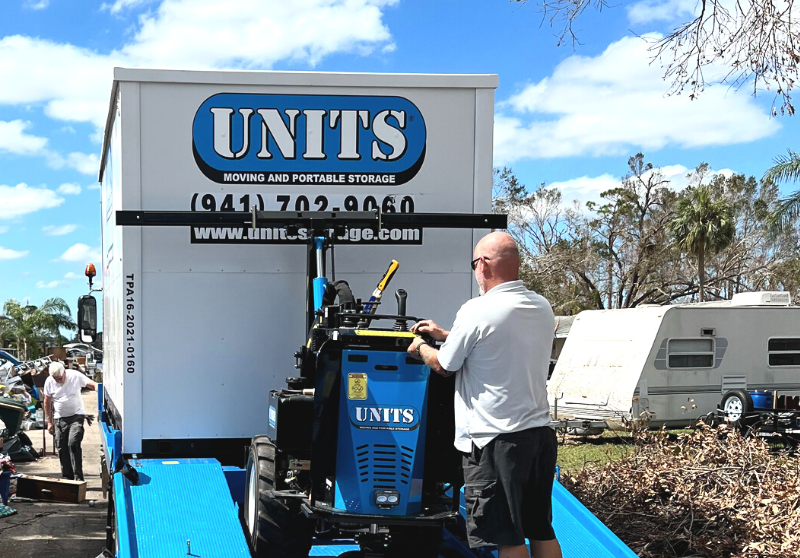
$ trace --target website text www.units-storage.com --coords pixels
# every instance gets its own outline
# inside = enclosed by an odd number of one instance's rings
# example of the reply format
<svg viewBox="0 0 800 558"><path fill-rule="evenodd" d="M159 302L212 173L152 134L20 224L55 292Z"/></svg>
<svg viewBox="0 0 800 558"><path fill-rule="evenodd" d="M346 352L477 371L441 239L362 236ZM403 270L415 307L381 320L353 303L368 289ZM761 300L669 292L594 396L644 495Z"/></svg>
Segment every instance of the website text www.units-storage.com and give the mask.
<svg viewBox="0 0 800 558"><path fill-rule="evenodd" d="M245 227L191 227L191 242L197 244L306 244L312 236L312 231L306 228L258 228L254 229ZM378 231L368 228L349 228L343 231L329 230L329 237L339 243L384 244L422 244L422 228L411 228L384 228Z"/></svg>

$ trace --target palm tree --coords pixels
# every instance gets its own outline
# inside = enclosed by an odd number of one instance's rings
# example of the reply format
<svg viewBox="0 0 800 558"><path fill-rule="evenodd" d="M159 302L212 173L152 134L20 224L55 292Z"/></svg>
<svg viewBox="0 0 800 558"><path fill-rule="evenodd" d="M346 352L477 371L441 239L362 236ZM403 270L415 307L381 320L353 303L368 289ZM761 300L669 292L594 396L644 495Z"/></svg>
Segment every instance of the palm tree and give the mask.
<svg viewBox="0 0 800 558"><path fill-rule="evenodd" d="M41 307L30 305L24 305L13 299L6 302L3 307L3 311L7 318L5 333L16 340L17 349L21 359L26 360L38 352L35 348L49 338L59 339L61 329L74 331L78 328L71 318L71 312L67 303L62 298L52 298L45 301Z"/></svg>
<svg viewBox="0 0 800 558"><path fill-rule="evenodd" d="M727 247L733 240L735 233L735 225L732 206L722 199L715 199L709 186L688 187L678 200L676 207L676 217L670 222L669 227L679 247L695 256L697 261L699 280L699 301L704 302L705 274L705 255L707 251L718 252Z"/></svg>
<svg viewBox="0 0 800 558"><path fill-rule="evenodd" d="M71 311L68 304L61 298L52 298L45 301L39 308L41 322L40 326L45 331L51 332L55 337L59 337L61 328L70 331L77 331L77 325L71 320Z"/></svg>
<svg viewBox="0 0 800 558"><path fill-rule="evenodd" d="M789 196L778 201L770 217L770 227L773 233L779 233L786 229L800 214L800 189ZM766 171L763 180L778 183L784 180L793 181L800 179L800 154L788 149L788 155L776 157L773 166Z"/></svg>

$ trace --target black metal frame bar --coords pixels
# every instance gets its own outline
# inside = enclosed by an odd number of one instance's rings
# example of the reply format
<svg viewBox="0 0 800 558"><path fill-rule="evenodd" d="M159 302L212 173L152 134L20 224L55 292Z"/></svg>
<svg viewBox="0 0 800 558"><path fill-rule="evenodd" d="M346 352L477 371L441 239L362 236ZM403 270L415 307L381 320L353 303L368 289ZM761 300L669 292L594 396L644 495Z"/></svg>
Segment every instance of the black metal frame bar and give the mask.
<svg viewBox="0 0 800 558"><path fill-rule="evenodd" d="M503 229L507 228L507 216L502 214L434 213L404 213L354 212L304 212L282 211L230 212L156 211L142 210L121 210L116 212L116 224L123 226L252 226L255 217L256 227L304 227L316 230L322 230L340 227L356 227L378 229L384 227L460 228L480 228Z"/></svg>
<svg viewBox="0 0 800 558"><path fill-rule="evenodd" d="M165 227L188 226L240 226L282 228L298 228L303 227L312 231L308 238L306 302L306 332L315 320L311 282L311 278L318 275L314 251L314 237L323 237L331 241L330 231L342 230L352 227L371 229L376 232L384 228L414 227L423 228L484 229L507 229L507 214L435 213L383 213L377 210L364 212L352 211L329 212L315 211L300 212L292 211L256 211L255 206L251 212L231 212L120 210L116 212L116 224L120 226L156 226ZM330 242L326 245L330 247L334 244Z"/></svg>
<svg viewBox="0 0 800 558"><path fill-rule="evenodd" d="M301 505L302 512L308 517L314 519L322 519L331 524L348 523L360 525L375 524L382 526L438 526L455 520L461 513L451 510L444 510L429 515L421 514L410 516L401 516L357 514L334 509L318 502L313 507L304 501Z"/></svg>

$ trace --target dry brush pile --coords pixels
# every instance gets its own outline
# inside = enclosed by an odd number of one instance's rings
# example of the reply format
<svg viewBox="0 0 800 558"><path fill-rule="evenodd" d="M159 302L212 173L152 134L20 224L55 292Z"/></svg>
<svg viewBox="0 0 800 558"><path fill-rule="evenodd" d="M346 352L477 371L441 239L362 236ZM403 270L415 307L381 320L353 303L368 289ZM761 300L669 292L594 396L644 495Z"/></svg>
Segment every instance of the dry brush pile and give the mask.
<svg viewBox="0 0 800 558"><path fill-rule="evenodd" d="M562 483L635 552L643 558L690 557L717 558L781 558L800 557L800 459L771 451L763 441L754 437L744 438L732 429L703 427L690 433L678 435L677 440L661 432L645 432L634 435L634 450L622 458L600 467L588 465L579 473L562 475Z"/></svg>

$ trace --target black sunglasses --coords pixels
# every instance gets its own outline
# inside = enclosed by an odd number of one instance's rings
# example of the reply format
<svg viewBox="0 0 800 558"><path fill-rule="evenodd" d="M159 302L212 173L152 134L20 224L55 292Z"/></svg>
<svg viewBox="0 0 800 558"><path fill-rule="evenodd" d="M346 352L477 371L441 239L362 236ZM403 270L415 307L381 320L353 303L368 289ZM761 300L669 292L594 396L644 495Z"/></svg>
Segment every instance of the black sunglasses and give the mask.
<svg viewBox="0 0 800 558"><path fill-rule="evenodd" d="M473 271L476 270L477 264L480 260L490 261L490 258L489 258L481 256L471 261L471 267Z"/></svg>

